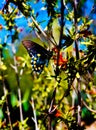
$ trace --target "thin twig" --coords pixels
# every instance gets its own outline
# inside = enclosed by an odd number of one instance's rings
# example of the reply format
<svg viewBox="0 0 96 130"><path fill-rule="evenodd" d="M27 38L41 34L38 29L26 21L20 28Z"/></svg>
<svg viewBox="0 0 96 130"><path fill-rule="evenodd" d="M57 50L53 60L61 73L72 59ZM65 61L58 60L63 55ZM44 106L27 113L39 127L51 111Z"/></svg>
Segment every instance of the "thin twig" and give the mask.
<svg viewBox="0 0 96 130"><path fill-rule="evenodd" d="M22 103L21 96L20 83L20 79L18 71L17 63L15 54L15 50L14 43L12 43L12 49L14 62L14 67L13 67L15 71L17 84L18 86L18 93L19 103L20 107L19 105L20 113L20 121L23 122L23 116ZM24 128L21 129L24 130Z"/></svg>
<svg viewBox="0 0 96 130"><path fill-rule="evenodd" d="M46 40L50 42L55 46L56 46L54 39L48 37L44 31L42 29L32 15L31 18L33 22L36 27L42 34Z"/></svg>
<svg viewBox="0 0 96 130"><path fill-rule="evenodd" d="M78 109L78 121L77 121L79 126L81 126L81 86L80 81L81 80L77 79L78 83L78 107L77 105Z"/></svg>
<svg viewBox="0 0 96 130"><path fill-rule="evenodd" d="M2 81L3 83L3 88L4 94L6 97L6 105L7 111L8 119L10 126L10 130L13 130L12 125L10 114L9 106L7 96L6 96L8 89L7 91L5 84L4 79L4 77Z"/></svg>
<svg viewBox="0 0 96 130"><path fill-rule="evenodd" d="M78 83L77 81L78 86L77 91L78 89L78 113L77 117L78 127L81 128L81 86L79 78L77 79ZM77 0L74 0L73 5L74 3L74 23L75 29L75 33L76 35L78 31L77 24L77 7L78 3ZM76 60L79 60L79 53L78 44L78 40L77 39L73 42L75 42L76 56Z"/></svg>
<svg viewBox="0 0 96 130"><path fill-rule="evenodd" d="M50 115L56 110L57 106L54 108L55 100L56 92L56 88L55 86L54 91L52 97L52 98L49 110L48 111L49 116L48 117L48 130L52 130L52 120Z"/></svg>
<svg viewBox="0 0 96 130"><path fill-rule="evenodd" d="M82 97L82 102L85 107L90 111L94 113L96 113L96 110L94 110L88 106L84 100L83 99Z"/></svg>
<svg viewBox="0 0 96 130"><path fill-rule="evenodd" d="M65 6L64 8L63 0L61 0L61 28L60 32L59 45L57 48L58 49L57 58L56 71L56 79L59 73L58 71L60 71L58 69L59 63L60 49L62 45L62 39L63 35L64 21L64 12Z"/></svg>
<svg viewBox="0 0 96 130"><path fill-rule="evenodd" d="M89 107L85 101L84 100L82 96L81 97L81 101L86 108L90 111L94 113L96 113L96 110L93 109ZM78 95L78 92L74 86L72 84L73 89L74 89L76 94Z"/></svg>
<svg viewBox="0 0 96 130"><path fill-rule="evenodd" d="M75 35L78 31L77 26L77 0L74 0L74 21L75 31ZM75 42L76 56L77 61L79 58L79 52L78 47L78 43L77 39L73 42Z"/></svg>
<svg viewBox="0 0 96 130"><path fill-rule="evenodd" d="M48 113L51 113L53 109L53 107L55 103L56 90L56 86L54 89L54 91L52 97L52 98L49 110L48 109Z"/></svg>
<svg viewBox="0 0 96 130"><path fill-rule="evenodd" d="M64 7L65 7L68 12L69 13L70 13L69 9L66 4L65 0L63 0Z"/></svg>
<svg viewBox="0 0 96 130"><path fill-rule="evenodd" d="M34 118L32 117L33 122L34 120L35 126L35 130L39 130L37 121L36 112L34 105L34 101L32 97L31 100L31 104L33 111Z"/></svg>

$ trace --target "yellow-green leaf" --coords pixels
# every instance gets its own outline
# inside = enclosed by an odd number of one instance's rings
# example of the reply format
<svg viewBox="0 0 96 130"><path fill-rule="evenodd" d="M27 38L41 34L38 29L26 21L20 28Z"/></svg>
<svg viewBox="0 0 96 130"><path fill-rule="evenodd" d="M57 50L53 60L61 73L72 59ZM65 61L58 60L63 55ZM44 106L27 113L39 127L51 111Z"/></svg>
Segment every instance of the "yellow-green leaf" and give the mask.
<svg viewBox="0 0 96 130"><path fill-rule="evenodd" d="M52 33L55 40L57 44L59 43L60 31L60 27L58 23L58 19L55 19L53 22L52 29Z"/></svg>

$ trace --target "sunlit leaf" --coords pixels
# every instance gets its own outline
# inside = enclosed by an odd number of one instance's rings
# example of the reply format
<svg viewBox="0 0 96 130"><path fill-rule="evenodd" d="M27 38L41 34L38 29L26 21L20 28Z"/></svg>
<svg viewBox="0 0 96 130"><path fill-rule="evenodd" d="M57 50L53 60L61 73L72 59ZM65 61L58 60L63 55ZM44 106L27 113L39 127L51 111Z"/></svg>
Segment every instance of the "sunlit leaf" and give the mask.
<svg viewBox="0 0 96 130"><path fill-rule="evenodd" d="M93 45L92 44L91 42L88 42L84 41L86 42L81 42L81 44L89 45Z"/></svg>
<svg viewBox="0 0 96 130"><path fill-rule="evenodd" d="M52 27L52 33L55 40L57 44L59 43L60 31L60 26L58 22L58 19L54 19Z"/></svg>

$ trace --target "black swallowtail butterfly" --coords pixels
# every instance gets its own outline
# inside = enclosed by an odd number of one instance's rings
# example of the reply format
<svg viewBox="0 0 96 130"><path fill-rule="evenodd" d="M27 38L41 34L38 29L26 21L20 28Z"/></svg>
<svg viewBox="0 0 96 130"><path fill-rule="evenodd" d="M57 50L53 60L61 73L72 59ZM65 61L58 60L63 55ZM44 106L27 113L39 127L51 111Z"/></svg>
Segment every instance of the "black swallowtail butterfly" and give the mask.
<svg viewBox="0 0 96 130"><path fill-rule="evenodd" d="M52 52L47 50L38 44L32 41L28 40L25 40L23 41L22 42L24 46L27 50L29 54L32 59L31 58L32 69L33 71L39 73L39 75L42 71L44 67L45 64L47 67L48 63L48 62L52 55Z"/></svg>

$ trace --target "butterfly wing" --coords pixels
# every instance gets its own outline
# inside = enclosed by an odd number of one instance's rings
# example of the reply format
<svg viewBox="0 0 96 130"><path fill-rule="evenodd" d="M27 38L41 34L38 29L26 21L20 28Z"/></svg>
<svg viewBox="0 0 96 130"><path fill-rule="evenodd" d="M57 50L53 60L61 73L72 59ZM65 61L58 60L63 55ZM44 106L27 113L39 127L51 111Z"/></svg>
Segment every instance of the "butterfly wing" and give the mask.
<svg viewBox="0 0 96 130"><path fill-rule="evenodd" d="M33 71L40 73L42 72L44 65L46 65L47 67L48 63L48 62L50 58L52 55L50 52L51 51L48 51L44 48L38 44L29 40L26 40L22 41L22 42L24 46L27 50L31 58L32 58L31 61Z"/></svg>

